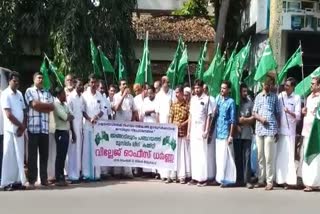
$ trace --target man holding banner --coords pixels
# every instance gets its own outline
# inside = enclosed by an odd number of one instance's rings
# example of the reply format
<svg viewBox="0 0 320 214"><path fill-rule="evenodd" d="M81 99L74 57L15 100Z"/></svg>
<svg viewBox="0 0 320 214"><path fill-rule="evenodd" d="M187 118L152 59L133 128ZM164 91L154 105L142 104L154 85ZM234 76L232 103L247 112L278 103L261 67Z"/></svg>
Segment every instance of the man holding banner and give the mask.
<svg viewBox="0 0 320 214"><path fill-rule="evenodd" d="M96 167L94 163L93 151L94 141L94 134L93 136L94 127L97 122L103 115L103 111L105 107L104 99L100 92L97 91L98 85L98 78L93 73L89 77L89 86L87 90L82 94L83 100L83 115L85 119L84 128L83 150L82 163L82 172L84 179L88 181L91 180L100 180L100 167Z"/></svg>
<svg viewBox="0 0 320 214"><path fill-rule="evenodd" d="M190 147L188 142L186 138L187 134L188 123L189 111L189 105L184 98L184 91L182 86L178 86L175 91L177 101L171 106L170 111L170 116L169 121L174 124L178 126L178 135L177 158L177 175L179 180L181 184L186 184L186 179L191 177L190 154ZM168 177L166 183L170 183L176 178ZM168 173L172 175L174 173Z"/></svg>
<svg viewBox="0 0 320 214"><path fill-rule="evenodd" d="M156 96L157 108L156 107L157 121L159 123L169 123L170 108L172 104L175 99L175 94L173 90L169 88L170 84L168 77L164 76L161 79L161 85L162 85L160 90L157 94ZM170 175L168 171L166 170L160 169L159 172L161 178L164 182L168 177L175 177L175 175Z"/></svg>
<svg viewBox="0 0 320 214"><path fill-rule="evenodd" d="M128 122L129 121L135 121L135 118L137 118L137 110L135 105L133 96L130 94L129 89L127 86L127 84L126 80L122 79L121 81L120 79L120 90L114 97L114 107L113 107L116 113L115 120L118 121L124 122L124 121ZM114 170L114 174L120 176L124 176L128 178L133 178L132 168L130 167L115 167Z"/></svg>

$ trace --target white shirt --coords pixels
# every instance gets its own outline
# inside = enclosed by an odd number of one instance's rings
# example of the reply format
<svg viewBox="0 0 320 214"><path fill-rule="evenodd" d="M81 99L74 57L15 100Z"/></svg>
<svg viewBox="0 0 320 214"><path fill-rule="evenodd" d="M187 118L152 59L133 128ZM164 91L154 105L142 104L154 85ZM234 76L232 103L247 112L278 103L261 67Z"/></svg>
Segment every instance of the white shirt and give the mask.
<svg viewBox="0 0 320 214"><path fill-rule="evenodd" d="M190 110L189 110L192 117L191 118L193 124L205 124L207 116L212 114L213 112L213 110L211 102L208 96L203 93L200 97L196 96L198 95L192 96L190 103Z"/></svg>
<svg viewBox="0 0 320 214"><path fill-rule="evenodd" d="M156 113L159 114L159 122L162 123L169 123L170 110L171 104L175 102L176 96L175 97L175 92L171 89L168 90L168 93L165 93L162 88L157 94L155 100L156 98Z"/></svg>
<svg viewBox="0 0 320 214"><path fill-rule="evenodd" d="M139 119L142 114L142 108L144 100L144 97L143 99L142 94L140 94L134 97L134 103L136 107L139 117Z"/></svg>
<svg viewBox="0 0 320 214"><path fill-rule="evenodd" d="M0 103L0 135L3 135L3 115L1 105L1 101ZM1 96L2 92L0 89L0 98L1 100Z"/></svg>
<svg viewBox="0 0 320 214"><path fill-rule="evenodd" d="M23 96L21 92L17 90L16 93L9 87L7 87L2 93L1 100L2 110L3 115L7 115L5 113L5 109L10 109L11 113L15 116L18 121L22 123L24 118L24 111L26 108L24 101ZM4 122L4 130L9 132L16 133L18 127L11 122L7 116L4 116L3 120Z"/></svg>
<svg viewBox="0 0 320 214"><path fill-rule="evenodd" d="M307 137L309 136L311 131L317 107L320 101L320 95L316 94L316 96L315 96L312 94L310 94L307 99L306 108L307 106L307 113L305 117L304 116L303 125L302 136Z"/></svg>
<svg viewBox="0 0 320 214"><path fill-rule="evenodd" d="M103 97L101 93L97 91L96 92L95 94L92 94L90 89L86 91L82 94L82 96L84 105L83 106L83 111L91 118L92 118L97 115L102 111L103 111L105 105ZM91 121L86 120L85 123L85 127L92 127L92 124L89 122Z"/></svg>
<svg viewBox="0 0 320 214"><path fill-rule="evenodd" d="M156 103L155 98L152 102L149 97L146 97L143 102L142 112L143 122L154 123L156 123L156 113L152 113L150 116L146 116L145 113L146 111L150 111L154 110L155 112L156 107Z"/></svg>
<svg viewBox="0 0 320 214"><path fill-rule="evenodd" d="M101 118L102 120L106 120L110 119L107 117L112 114L112 111L110 102L107 98L105 94L102 95L102 96L104 100L105 105L103 109L103 116Z"/></svg>
<svg viewBox="0 0 320 214"><path fill-rule="evenodd" d="M216 108L216 103L217 105L216 100L216 98L212 96L209 96L211 104L212 112L213 114Z"/></svg>
<svg viewBox="0 0 320 214"><path fill-rule="evenodd" d="M80 97L76 91L77 90L73 90L69 95L67 98L67 104L71 113L75 118L77 120L81 120L83 118L84 104L83 98L80 94Z"/></svg>
<svg viewBox="0 0 320 214"><path fill-rule="evenodd" d="M116 113L115 120L120 121L131 121L132 119L133 110L134 111L136 111L136 108L133 97L131 94L127 94L125 98L124 98L121 106ZM121 92L118 92L118 93L114 95L114 105L118 105L121 101L122 97Z"/></svg>
<svg viewBox="0 0 320 214"><path fill-rule="evenodd" d="M296 134L296 129L297 121L299 121L301 117L301 100L299 96L293 93L288 97L287 92L283 92L278 95L279 104L280 108L281 121L280 122L280 134L284 135L295 136ZM295 119L292 115L284 113L284 108L286 108L291 112L292 112L296 115ZM289 126L288 128L288 124L289 122Z"/></svg>

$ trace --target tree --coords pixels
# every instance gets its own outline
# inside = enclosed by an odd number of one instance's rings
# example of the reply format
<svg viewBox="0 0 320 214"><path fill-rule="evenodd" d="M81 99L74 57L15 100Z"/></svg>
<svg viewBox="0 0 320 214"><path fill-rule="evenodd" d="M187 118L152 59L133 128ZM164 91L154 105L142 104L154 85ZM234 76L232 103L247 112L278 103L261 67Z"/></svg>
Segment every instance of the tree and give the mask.
<svg viewBox="0 0 320 214"><path fill-rule="evenodd" d="M116 45L119 41L120 46L123 51L124 58L128 68L134 67L130 63L134 57L132 46L135 36L132 27L132 13L136 5L136 0L128 0L124 1L114 0L108 0L100 1L100 7L95 7L90 0L3 0L0 6L0 25L6 27L0 31L0 53L4 55L17 55L22 53L22 49L19 45L19 37L27 35L31 35L41 41L41 52L46 52L53 59L59 70L65 73L71 72L77 74L82 77L86 77L92 70L90 51L90 36L94 41L106 54L108 58L113 59L115 58Z"/></svg>
<svg viewBox="0 0 320 214"><path fill-rule="evenodd" d="M235 45L237 40L239 39L241 22L241 16L250 1L246 0L210 0L214 4L215 12L215 24L216 34L215 45L220 44L224 48L227 42L233 42L233 46Z"/></svg>
<svg viewBox="0 0 320 214"><path fill-rule="evenodd" d="M174 15L178 15L193 16L208 16L207 6L208 4L208 0L189 0L185 2L184 1L183 7L180 9L173 12Z"/></svg>

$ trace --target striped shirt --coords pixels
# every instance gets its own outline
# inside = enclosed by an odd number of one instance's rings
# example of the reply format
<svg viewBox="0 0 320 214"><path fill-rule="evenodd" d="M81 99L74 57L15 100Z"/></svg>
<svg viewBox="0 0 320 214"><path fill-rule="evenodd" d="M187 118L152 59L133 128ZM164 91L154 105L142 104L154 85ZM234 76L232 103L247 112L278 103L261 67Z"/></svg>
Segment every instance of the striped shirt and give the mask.
<svg viewBox="0 0 320 214"><path fill-rule="evenodd" d="M264 125L259 121L256 121L256 135L259 136L273 136L277 134L278 132L278 125L277 118L279 118L280 114L280 109L277 95L271 92L267 94L266 94L262 92L256 96L253 109L253 112L258 114L260 116L267 119L268 124Z"/></svg>
<svg viewBox="0 0 320 214"><path fill-rule="evenodd" d="M25 99L27 104L29 108L28 113L28 131L33 134L40 134L40 133L44 134L48 134L49 130L49 113L38 112L30 106L30 102L35 101L39 101L45 103L53 103L53 98L49 91L48 91L44 89L38 89L34 86L27 89L25 95Z"/></svg>

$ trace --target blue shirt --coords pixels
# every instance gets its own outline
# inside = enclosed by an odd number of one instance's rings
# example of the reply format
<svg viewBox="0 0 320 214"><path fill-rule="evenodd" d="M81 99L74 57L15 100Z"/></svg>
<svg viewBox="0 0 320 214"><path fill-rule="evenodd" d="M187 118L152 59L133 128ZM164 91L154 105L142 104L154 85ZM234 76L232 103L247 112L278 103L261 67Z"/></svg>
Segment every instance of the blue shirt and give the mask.
<svg viewBox="0 0 320 214"><path fill-rule="evenodd" d="M272 93L270 93L266 94L262 92L257 95L254 103L253 112L258 114L258 115L267 119L268 123L267 125L263 125L262 123L257 120L256 123L256 135L259 136L273 136L277 134L278 132L278 126L277 117L279 117L280 113L278 98L276 94Z"/></svg>
<svg viewBox="0 0 320 214"><path fill-rule="evenodd" d="M228 97L224 98L218 95L217 100L217 110L216 114L217 118L216 127L216 138L219 139L226 139L229 137L230 133L230 128L231 124L235 124L236 123L235 110L235 103L233 99Z"/></svg>

